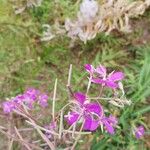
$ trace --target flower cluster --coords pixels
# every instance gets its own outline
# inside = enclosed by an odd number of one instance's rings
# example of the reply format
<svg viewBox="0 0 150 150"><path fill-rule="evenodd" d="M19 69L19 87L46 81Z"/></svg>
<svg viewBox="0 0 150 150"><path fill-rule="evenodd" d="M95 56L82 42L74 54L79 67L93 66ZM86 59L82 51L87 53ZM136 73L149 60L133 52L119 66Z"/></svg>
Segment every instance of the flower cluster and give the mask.
<svg viewBox="0 0 150 150"><path fill-rule="evenodd" d="M111 113L109 116L105 114L105 110L104 108L98 100L99 99L101 99L101 97L96 97L96 102L91 102L91 98L89 97L88 96L88 91L86 94L79 92L77 92L72 95L73 100L70 111L64 117L67 123L71 126L75 126L75 127L80 124L81 125L82 123L81 129L85 130L86 131L94 131L98 128L101 127L102 130L105 129L105 131L112 135L115 134L115 129L118 123L118 120L115 115L114 117ZM89 73L89 83L93 82L91 83L100 84L103 88L104 86L108 88L113 89L112 91L115 92L117 88L121 89L124 92L122 83L122 87L120 87L120 81L124 79L124 74L123 72L119 72L113 71L110 73L108 73L106 68L105 67L105 66L100 65L96 68L94 67L90 64L85 64L87 65L84 65L85 70ZM141 138L144 134L144 128L145 127L141 126L134 130L134 134L137 139ZM117 106L119 106L120 105L116 103L120 103L129 104L129 100L122 100L118 98L116 102L112 100L115 98L111 97L111 102Z"/></svg>
<svg viewBox="0 0 150 150"><path fill-rule="evenodd" d="M97 84L101 84L102 86L106 86L113 89L118 88L119 86L118 82L122 80L124 78L124 74L121 72L114 72L114 71L109 74L107 74L107 71L105 67L101 65L96 68L95 68L91 65L90 64L86 64L85 67L86 71L89 72L90 76L91 83L92 82Z"/></svg>
<svg viewBox="0 0 150 150"><path fill-rule="evenodd" d="M104 127L108 133L112 134L116 133L115 132L114 126L115 128L118 122L116 117L112 115L108 116L106 116L104 112L104 108L102 106L99 102L90 102L90 98L88 98L88 96L82 93L78 92L76 93L75 93L73 97L74 99L74 107L73 105L71 112L70 110L66 116L65 114L65 118L68 124L71 125L82 122L83 124L83 129L86 130L92 131L96 130L99 126ZM121 72L116 72L114 71L109 74L107 74L107 69L103 66L101 65L96 68L89 64L87 64L84 66L86 71L89 73L90 77L89 76L89 81L93 83L100 84L103 86L105 86L112 89L115 89L119 87L119 81L120 81L124 78L124 74Z"/></svg>
<svg viewBox="0 0 150 150"><path fill-rule="evenodd" d="M106 129L108 133L112 134L116 133L114 132L114 128L117 124L117 118L111 115L108 117L105 116L103 108L101 104L97 102L90 102L87 97L82 93L78 92L74 94L75 106L73 107L71 113L70 110L66 116L65 114L65 118L67 122L69 125L73 125L73 124L82 122L83 124L83 129L86 130L90 131L94 131L100 126L105 126Z"/></svg>
<svg viewBox="0 0 150 150"><path fill-rule="evenodd" d="M47 94L43 93L42 93L38 90L31 88L29 89L22 94L17 95L17 96L10 99L9 101L3 102L2 107L5 114L6 112L6 114L11 112L19 107L23 104L27 106L30 109L34 108L33 107L33 105L36 101L40 106L45 107L48 105L48 98Z"/></svg>
<svg viewBox="0 0 150 150"><path fill-rule="evenodd" d="M17 114L21 115L27 119L26 122L34 127L39 133L39 130L42 130L46 133L41 132L38 134L42 134L42 138L47 139L46 141L52 141L57 142L56 138L63 139L74 137L78 134L81 135L82 133L86 134L90 134L91 132L95 131L100 127L103 133L103 129L104 130L111 135L115 134L116 127L118 126L118 117L115 116L113 112L110 113L108 109L107 111L99 100L107 100L118 106L121 104L129 104L124 100L122 101L119 97L117 100L117 94L114 93L120 89L123 90L123 84L120 88L120 83L124 78L124 72L119 72L113 71L109 74L108 71L104 66L100 65L96 68L90 64L83 65L85 69L89 74L89 83L88 87L92 83L96 84L100 84L102 88L102 93L95 97L91 97L88 95L89 89L85 94L81 92L73 92L70 86L69 88L69 96L70 100L59 112L55 113L55 107L57 80L56 80L54 88L54 93L52 107L52 116L50 124L46 125L47 126L42 127L37 124L38 122L32 115L28 110L34 108L34 104L38 104L43 107L48 106L48 95L39 91L39 90L32 88L28 89L22 94L16 96L7 101L3 102L2 107L5 114L9 114L14 111ZM142 138L145 132L144 126L139 126L133 130L134 136L138 139ZM112 89L111 92L114 92L111 97L100 97L104 95L105 89L104 87ZM70 128L64 129L67 127L63 125L65 119ZM65 114L66 111L64 109L69 107L71 109ZM70 66L69 75L70 80L70 73L72 68ZM48 145L52 149L53 145ZM72 150L74 148L74 144L73 146ZM68 86L70 85L68 82Z"/></svg>

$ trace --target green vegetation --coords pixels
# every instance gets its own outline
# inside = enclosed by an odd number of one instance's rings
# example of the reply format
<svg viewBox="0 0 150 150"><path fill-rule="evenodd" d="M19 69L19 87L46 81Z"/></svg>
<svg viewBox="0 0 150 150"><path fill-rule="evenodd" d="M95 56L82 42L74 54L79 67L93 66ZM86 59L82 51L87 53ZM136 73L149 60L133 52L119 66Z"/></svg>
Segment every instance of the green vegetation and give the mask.
<svg viewBox="0 0 150 150"><path fill-rule="evenodd" d="M57 37L47 42L42 42L39 40L42 35L42 24L49 24L51 25L57 20L63 24L66 17L75 17L78 6L77 0L72 1L68 0L61 0L55 4L55 1L44 0L40 7L25 10L22 14L15 15L12 5L12 2L8 0L0 0L0 79L0 96L1 102L7 97L11 97L21 92L28 87L37 87L43 91L47 91L50 95L53 90L55 78L58 78L58 99L57 108L58 110L67 99L66 91L65 87L67 82L69 65L73 63L73 72L71 82L73 90L76 91L80 90L85 91L85 85L87 84L87 80L82 79L86 79L83 65L86 63L97 65L101 63L111 69L113 68L124 71L126 75L126 79L124 81L124 85L127 96L132 101L132 105L126 107L122 110L122 114L118 124L123 130L122 132L118 131L114 136L108 135L107 133L101 134L100 130L89 136L83 138L83 140L78 143L77 149L85 149L84 144L84 140L86 141L86 145L90 146L92 150L145 150L150 148L149 136L148 134L150 126L149 118L150 112L150 35L150 14L148 9L144 16L133 20L133 32L129 34L123 34L115 31L110 35L99 34L95 39L88 41L86 45L80 41L75 41L74 45L70 46L71 41L67 36L63 35ZM145 138L141 140L136 140L129 130L132 123L141 124L147 129L147 132ZM117 107L111 107L111 109L116 109L117 114ZM88 140L89 145L87 143Z"/></svg>

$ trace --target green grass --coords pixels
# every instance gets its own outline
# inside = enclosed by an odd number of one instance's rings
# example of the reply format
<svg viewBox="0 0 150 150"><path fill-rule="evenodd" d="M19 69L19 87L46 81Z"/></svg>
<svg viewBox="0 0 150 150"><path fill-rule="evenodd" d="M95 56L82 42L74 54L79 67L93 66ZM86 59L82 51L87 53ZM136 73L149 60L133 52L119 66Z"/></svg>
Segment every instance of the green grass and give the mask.
<svg viewBox="0 0 150 150"><path fill-rule="evenodd" d="M69 47L70 39L64 36L59 37L49 42L41 43L37 41L42 33L42 24L48 23L49 24L53 24L56 17L63 24L65 17L74 17L78 7L75 1L64 0L60 1L56 5L51 1L45 0L40 7L29 10L27 10L20 15L15 15L12 8L12 4L8 1L1 0L0 11L0 92L0 97L2 101L5 97L15 96L26 88L32 86L48 91L50 94L53 89L55 78L58 78L59 87L58 88L58 97L59 99L57 109L61 107L67 99L67 92L65 88L67 81L68 70L70 64L73 64L73 70L71 83L74 91L84 91L87 84L86 75L83 66L86 63L91 63L95 65L102 64L106 65L109 69L122 70L126 73L126 80L124 81L127 97L132 100L132 105L125 108L119 112L117 108L109 106L111 109L115 109L121 116L119 124L122 131L117 131L116 135L110 136L105 133L102 139L100 139L101 131L92 134L92 144L89 144L92 150L131 150L137 150L139 149L144 150L148 149L145 144L147 140L146 138L139 141L134 138L130 131L131 125L134 124L143 124L147 130L150 128L150 124L148 124L148 118L143 116L150 112L150 108L148 99L150 96L150 44L142 44L137 46L133 41L136 39L140 38L143 31L136 29L129 35L124 35L120 36L114 35L105 36L104 34L99 34L95 39L90 41L85 45L80 41L75 41L75 46L71 48ZM144 17L139 19L150 19L149 11L147 12ZM80 146L85 144L81 142L77 148L80 149Z"/></svg>

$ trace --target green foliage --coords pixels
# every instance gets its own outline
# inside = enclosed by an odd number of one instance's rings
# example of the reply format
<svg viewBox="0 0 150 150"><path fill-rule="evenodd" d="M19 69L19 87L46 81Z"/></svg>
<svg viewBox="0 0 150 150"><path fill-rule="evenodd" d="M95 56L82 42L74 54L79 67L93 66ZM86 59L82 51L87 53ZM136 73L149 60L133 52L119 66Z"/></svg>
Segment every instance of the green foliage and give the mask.
<svg viewBox="0 0 150 150"><path fill-rule="evenodd" d="M150 45L141 46L137 46L132 43L133 40L141 35L141 31L132 33L130 39L125 37L129 35L122 35L122 37L117 37L114 35L105 36L104 34L100 34L94 39L85 45L77 40L73 48L69 48L70 39L63 37L59 37L49 42L44 42L42 43L38 41L42 32L42 24L47 23L51 25L57 19L63 24L66 17L75 17L78 8L77 1L64 0L56 1L56 4L54 1L44 0L41 6L36 8L26 10L26 11L19 15L15 15L12 6L12 4L5 0L1 0L0 9L0 92L1 99L6 97L13 96L22 91L27 87L34 86L44 90L48 90L50 93L53 89L55 78L58 78L59 85L58 90L58 97L59 99L57 109L61 107L67 99L67 92L65 88L67 80L69 65L73 63L73 69L71 83L74 91L80 91L78 90L86 91L85 87L86 87L88 81L83 65L86 63L90 63L97 65L100 63L106 65L109 69L124 70L127 79L124 81L127 98L132 100L132 105L121 111L121 117L119 121L120 128L124 131L119 131L113 136L109 136L106 132L101 140L98 138L102 135L101 130L93 134L93 142L91 148L93 150L114 150L118 149L119 150L138 149L140 144L141 144L144 150L144 140L140 141L135 140L135 139L130 131L132 123L142 123L148 129L150 125L144 124L144 118L141 116L150 111L149 104L147 100L150 96ZM149 11L146 16L148 20L150 18Z"/></svg>

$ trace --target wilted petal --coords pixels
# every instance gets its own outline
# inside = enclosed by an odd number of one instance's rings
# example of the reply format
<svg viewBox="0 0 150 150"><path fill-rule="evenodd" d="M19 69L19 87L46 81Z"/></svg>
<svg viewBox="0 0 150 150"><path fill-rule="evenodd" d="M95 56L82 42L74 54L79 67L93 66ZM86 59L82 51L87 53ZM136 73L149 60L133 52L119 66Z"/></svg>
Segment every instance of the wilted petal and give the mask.
<svg viewBox="0 0 150 150"><path fill-rule="evenodd" d="M101 65L100 66L96 68L96 72L102 77L106 77L106 71L107 71L105 67Z"/></svg>
<svg viewBox="0 0 150 150"><path fill-rule="evenodd" d="M139 139L142 137L143 137L143 136L145 132L145 130L143 126L138 126L140 127L136 128L135 133L136 138Z"/></svg>
<svg viewBox="0 0 150 150"><path fill-rule="evenodd" d="M89 115L88 117L85 117L85 120L83 128L85 130L93 131L97 129L99 125L99 121L97 120L92 119Z"/></svg>
<svg viewBox="0 0 150 150"><path fill-rule="evenodd" d="M86 98L85 94L84 94L80 92L76 92L74 95L75 99L81 104L84 104L85 100L86 102Z"/></svg>
<svg viewBox="0 0 150 150"><path fill-rule="evenodd" d="M108 80L113 81L119 81L123 79L124 78L124 74L121 72L117 72L110 74L110 76L108 78Z"/></svg>
<svg viewBox="0 0 150 150"><path fill-rule="evenodd" d="M69 125L71 125L77 121L79 117L79 114L75 112L68 112L68 114L64 116L65 118L65 119Z"/></svg>
<svg viewBox="0 0 150 150"><path fill-rule="evenodd" d="M80 6L80 12L81 16L79 16L83 18L81 19L88 23L89 22L93 21L93 19L96 15L98 11L98 3L94 0L83 0L83 1Z"/></svg>
<svg viewBox="0 0 150 150"><path fill-rule="evenodd" d="M112 124L114 125L112 126L116 126L118 122L118 119L114 116L110 115L108 118L109 122Z"/></svg>

